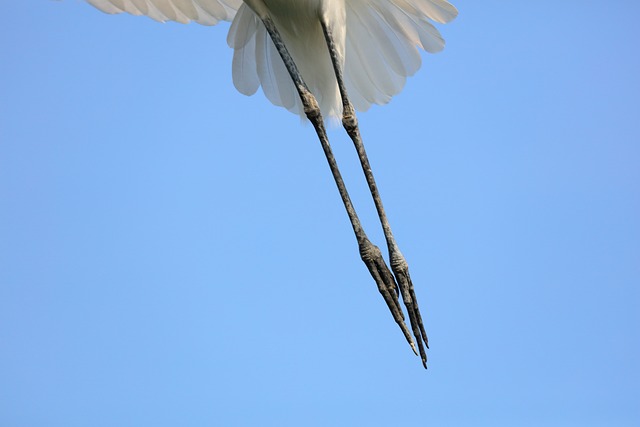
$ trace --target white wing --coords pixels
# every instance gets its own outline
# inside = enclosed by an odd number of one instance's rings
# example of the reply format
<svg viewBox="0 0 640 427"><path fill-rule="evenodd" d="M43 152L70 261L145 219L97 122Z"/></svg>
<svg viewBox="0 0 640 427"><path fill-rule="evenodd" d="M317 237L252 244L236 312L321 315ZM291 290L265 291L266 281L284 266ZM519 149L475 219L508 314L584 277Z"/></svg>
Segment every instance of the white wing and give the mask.
<svg viewBox="0 0 640 427"><path fill-rule="evenodd" d="M433 53L443 50L444 41L431 22L446 23L456 18L457 10L445 0L342 0L346 11L346 22L328 23L346 28L345 46L338 46L338 50L344 53L344 75L348 93L355 108L363 112L373 104L384 104L403 89L406 78L414 74L421 66L420 49ZM233 69L234 84L241 93L251 95L261 86L269 101L304 117L302 105L282 61L262 24L249 7L240 0L87 0L90 4L107 13L127 12L136 15L145 15L162 22L169 20L185 23L192 21L211 26L222 20L233 20L228 39L229 45L234 48ZM318 3L310 0L296 0L287 6L292 9L283 13L282 7L288 3L278 0L274 4L279 6L282 16L275 16L286 44L307 84L316 97L325 117L340 117L342 107L334 75L326 50L324 38L317 22L290 22L291 18L298 19L297 12ZM327 5L337 6L328 1Z"/></svg>
<svg viewBox="0 0 640 427"><path fill-rule="evenodd" d="M345 82L348 93L355 108L362 111L366 110L373 104L385 104L395 95L401 91L407 77L413 75L421 66L420 48L431 53L442 51L445 43L437 29L430 22L446 23L457 17L457 9L445 0L347 0L347 33L345 57Z"/></svg>
<svg viewBox="0 0 640 427"><path fill-rule="evenodd" d="M126 12L136 15L145 15L157 21L164 22L169 20L184 23L192 21L205 25L216 25L220 20L232 21L237 10L242 5L242 0L86 0L91 4L104 12L111 14Z"/></svg>

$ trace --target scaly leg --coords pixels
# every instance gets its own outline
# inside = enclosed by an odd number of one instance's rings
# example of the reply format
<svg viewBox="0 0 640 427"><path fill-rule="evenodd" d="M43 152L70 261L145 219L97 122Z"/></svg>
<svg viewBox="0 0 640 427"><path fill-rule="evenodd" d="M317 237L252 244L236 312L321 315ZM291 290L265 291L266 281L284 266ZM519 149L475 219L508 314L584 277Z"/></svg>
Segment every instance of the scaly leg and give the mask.
<svg viewBox="0 0 640 427"><path fill-rule="evenodd" d="M366 236L349 196L331 149L317 101L304 82L296 66L271 18L266 14L263 16L259 16L282 58L302 101L306 115L313 125L318 136L354 231L359 247L360 256L374 279L397 324L401 329L407 341L415 353L417 353L411 334L406 325L398 299L397 288L393 275L387 266L378 247L372 244Z"/></svg>
<svg viewBox="0 0 640 427"><path fill-rule="evenodd" d="M417 342L423 365L426 369L427 356L424 347L428 348L428 339L425 331L412 282L409 274L407 262L397 246L381 200L368 158L361 138L354 109L348 98L342 72L342 68L332 34L331 30L325 22L321 22L326 41L333 65L343 104L343 113L342 122L344 127L354 144L382 225L389 252L389 257L394 275L399 286L402 297L408 313L413 332Z"/></svg>

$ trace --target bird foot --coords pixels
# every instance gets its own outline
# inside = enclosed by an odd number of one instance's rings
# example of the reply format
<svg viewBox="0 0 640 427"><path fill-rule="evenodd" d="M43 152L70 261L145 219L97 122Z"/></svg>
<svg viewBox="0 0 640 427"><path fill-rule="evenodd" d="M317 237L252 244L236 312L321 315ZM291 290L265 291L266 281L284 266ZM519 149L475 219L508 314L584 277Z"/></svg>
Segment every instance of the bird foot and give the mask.
<svg viewBox="0 0 640 427"><path fill-rule="evenodd" d="M381 252L378 247L374 245L367 239L359 243L359 249L361 257L377 285L379 291L386 303L394 319L402 331L405 338L415 354L418 355L414 341L408 328L399 302L399 289L393 275L385 262ZM420 354L426 368L426 356L422 347L421 341L419 341Z"/></svg>
<svg viewBox="0 0 640 427"><path fill-rule="evenodd" d="M417 343L423 365L426 368L427 357L425 348L429 348L427 336L419 309L415 292L410 276L407 262L397 246L393 245L390 249L390 258L391 268L399 286L401 295L409 316L411 327Z"/></svg>

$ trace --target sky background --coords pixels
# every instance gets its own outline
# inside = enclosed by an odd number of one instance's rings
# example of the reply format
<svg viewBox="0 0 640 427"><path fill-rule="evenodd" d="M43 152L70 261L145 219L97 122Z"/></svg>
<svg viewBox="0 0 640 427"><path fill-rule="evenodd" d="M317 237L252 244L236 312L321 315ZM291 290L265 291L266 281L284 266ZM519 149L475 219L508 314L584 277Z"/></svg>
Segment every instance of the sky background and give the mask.
<svg viewBox="0 0 640 427"><path fill-rule="evenodd" d="M157 23L144 17L108 16L81 1L0 1L5 18L0 31L0 425L9 427L142 426L639 426L640 289L640 4L636 1L456 1L461 16L441 29L448 43L443 54L425 56L423 67L391 103L360 115L362 133L396 237L408 261L430 339L428 372L410 351L359 256L355 239L313 129L285 110L273 107L260 92L251 98L237 93L231 81L231 49L226 45L227 22L215 27ZM385 243L353 147L338 128L329 134L353 199L371 239L381 246Z"/></svg>

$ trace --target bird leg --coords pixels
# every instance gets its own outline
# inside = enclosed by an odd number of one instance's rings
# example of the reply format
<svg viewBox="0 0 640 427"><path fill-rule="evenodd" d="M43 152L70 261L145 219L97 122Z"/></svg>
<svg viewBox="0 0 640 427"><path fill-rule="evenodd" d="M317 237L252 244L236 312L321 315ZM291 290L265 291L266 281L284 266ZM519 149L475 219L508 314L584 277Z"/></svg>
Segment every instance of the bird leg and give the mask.
<svg viewBox="0 0 640 427"><path fill-rule="evenodd" d="M402 297L408 313L413 332L417 342L423 365L426 369L427 356L424 347L428 348L428 339L424 328L415 293L408 269L408 265L397 245L385 212L359 130L354 108L348 98L342 72L342 67L330 28L325 22L321 20L323 31L332 62L343 104L343 111L342 122L344 127L354 144L376 208L383 229L389 252L389 257L392 271L399 286Z"/></svg>
<svg viewBox="0 0 640 427"><path fill-rule="evenodd" d="M389 269L378 247L371 243L364 231L348 193L330 146L323 120L317 101L304 82L275 25L268 14L258 14L263 23L282 59L292 79L302 101L306 116L310 120L316 131L352 226L358 243L360 255L377 285L379 291L383 297L395 321L401 329L406 339L414 352L418 354L410 332L405 322L398 298L397 286L393 275ZM412 317L411 324L415 323ZM407 298L403 296L406 304ZM422 343L418 340L420 347ZM413 316L411 311L409 316Z"/></svg>

